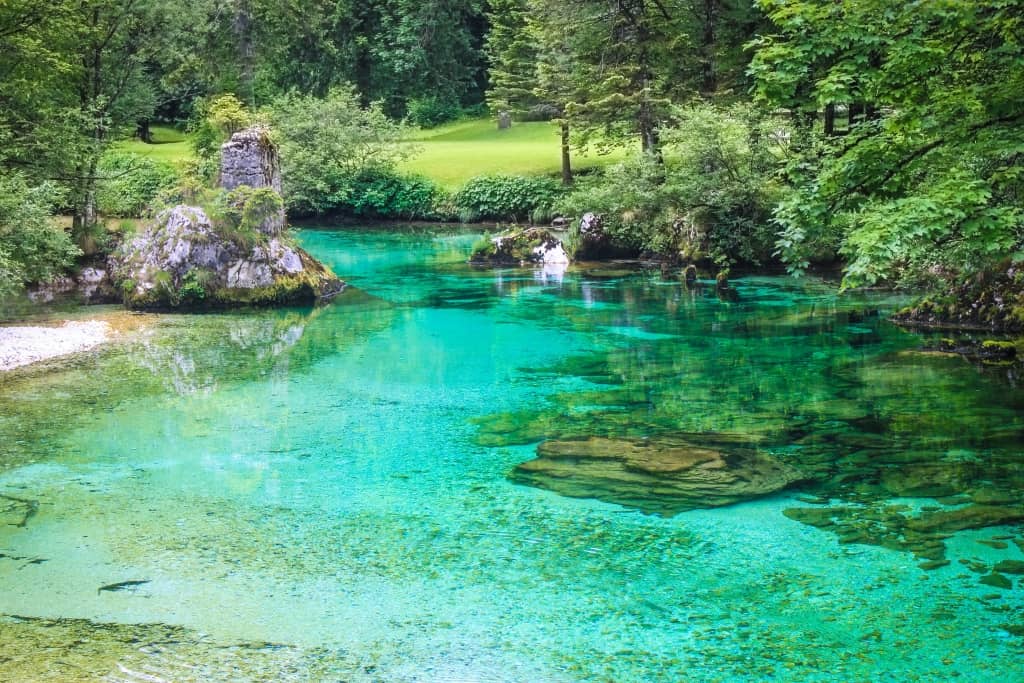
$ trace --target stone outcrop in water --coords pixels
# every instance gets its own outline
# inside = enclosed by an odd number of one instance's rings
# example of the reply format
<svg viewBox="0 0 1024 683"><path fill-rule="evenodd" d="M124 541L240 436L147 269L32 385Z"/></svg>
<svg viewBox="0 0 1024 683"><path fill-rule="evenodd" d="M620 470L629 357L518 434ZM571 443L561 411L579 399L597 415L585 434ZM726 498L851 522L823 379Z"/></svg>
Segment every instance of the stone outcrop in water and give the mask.
<svg viewBox="0 0 1024 683"><path fill-rule="evenodd" d="M487 245L475 250L470 259L470 263L500 265L568 264L570 260L562 242L548 230L534 227L509 232L490 239Z"/></svg>
<svg viewBox="0 0 1024 683"><path fill-rule="evenodd" d="M800 473L787 465L755 449L707 447L679 439L626 439L593 437L587 439L546 441L537 447L537 458L518 465L510 475L514 481L551 490L570 497L593 498L637 508L645 512L668 515L691 509L722 506L758 497L778 491L803 478Z"/></svg>
<svg viewBox="0 0 1024 683"><path fill-rule="evenodd" d="M281 185L279 156L265 128L255 127L235 133L222 148L220 182L225 193L221 198L220 221L215 225L202 208L180 205L164 211L135 238L128 240L110 259L110 268L127 305L134 308L193 308L314 302L338 294L345 286L330 270L299 247L286 235L284 206L280 194Z"/></svg>
<svg viewBox="0 0 1024 683"><path fill-rule="evenodd" d="M124 244L111 259L115 280L119 283L127 304L134 308L214 307L245 304L262 305L275 303L312 302L339 292L344 286L332 272L283 236L249 235L230 237L214 228L204 211L196 207L180 205L163 212L138 236Z"/></svg>

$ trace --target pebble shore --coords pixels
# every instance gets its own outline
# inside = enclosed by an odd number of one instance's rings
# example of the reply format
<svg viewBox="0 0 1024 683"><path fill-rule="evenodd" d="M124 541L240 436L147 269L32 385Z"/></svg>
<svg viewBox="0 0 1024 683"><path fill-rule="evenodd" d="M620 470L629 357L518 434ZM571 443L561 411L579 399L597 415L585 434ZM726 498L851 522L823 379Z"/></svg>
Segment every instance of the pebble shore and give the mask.
<svg viewBox="0 0 1024 683"><path fill-rule="evenodd" d="M44 360L89 350L109 340L111 335L111 326L105 321L91 320L89 321L69 321L58 327L22 326L0 327L0 371L5 371Z"/></svg>

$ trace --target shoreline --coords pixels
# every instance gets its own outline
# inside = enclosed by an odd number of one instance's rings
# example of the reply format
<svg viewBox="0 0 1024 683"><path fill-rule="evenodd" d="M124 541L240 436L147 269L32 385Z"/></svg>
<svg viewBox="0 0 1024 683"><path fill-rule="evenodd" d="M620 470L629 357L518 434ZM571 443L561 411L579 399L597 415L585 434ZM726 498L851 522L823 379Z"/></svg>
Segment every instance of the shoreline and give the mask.
<svg viewBox="0 0 1024 683"><path fill-rule="evenodd" d="M109 341L112 334L111 326L107 322L100 320L66 321L60 327L28 326L18 326L0 327L0 373L55 358L62 357L90 350Z"/></svg>
<svg viewBox="0 0 1024 683"><path fill-rule="evenodd" d="M77 320L72 316L29 323L0 325L0 374L51 360L86 352L124 337L125 333L134 332L145 326L151 316L120 312L92 316Z"/></svg>

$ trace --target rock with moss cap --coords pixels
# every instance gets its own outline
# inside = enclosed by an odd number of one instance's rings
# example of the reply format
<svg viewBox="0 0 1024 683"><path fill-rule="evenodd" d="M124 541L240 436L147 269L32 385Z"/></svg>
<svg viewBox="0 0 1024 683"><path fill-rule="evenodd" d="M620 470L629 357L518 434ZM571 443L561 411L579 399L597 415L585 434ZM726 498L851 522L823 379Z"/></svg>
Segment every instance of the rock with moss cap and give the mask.
<svg viewBox="0 0 1024 683"><path fill-rule="evenodd" d="M136 237L125 242L111 258L111 270L128 306L134 308L198 308L314 302L340 292L344 285L333 273L283 235L268 235L256 230L216 228L202 208L180 205L164 211Z"/></svg>
<svg viewBox="0 0 1024 683"><path fill-rule="evenodd" d="M524 229L513 230L492 238L476 248L470 258L471 263L497 265L568 264L570 259L561 241L546 229L532 227Z"/></svg>
<svg viewBox="0 0 1024 683"><path fill-rule="evenodd" d="M181 205L163 211L138 236L125 242L111 259L111 271L127 305L133 308L198 308L318 302L334 296L345 286L329 269L296 245L287 234L278 153L267 128L257 126L235 133L223 147L219 182L222 188L217 204L217 221L212 221L200 207Z"/></svg>

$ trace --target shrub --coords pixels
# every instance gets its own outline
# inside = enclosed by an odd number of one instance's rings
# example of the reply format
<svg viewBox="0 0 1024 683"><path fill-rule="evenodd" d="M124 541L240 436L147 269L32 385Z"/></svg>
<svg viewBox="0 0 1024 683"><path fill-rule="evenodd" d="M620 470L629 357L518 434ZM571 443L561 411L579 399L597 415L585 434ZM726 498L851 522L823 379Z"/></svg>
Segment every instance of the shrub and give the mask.
<svg viewBox="0 0 1024 683"><path fill-rule="evenodd" d="M424 177L399 175L392 172L370 169L362 173L353 181L351 197L340 210L353 216L388 219L421 219L442 218L434 208L444 200L444 192L430 180Z"/></svg>
<svg viewBox="0 0 1024 683"><path fill-rule="evenodd" d="M780 164L775 147L780 124L775 120L758 118L751 106L739 105L724 109L705 104L676 111L677 126L662 131L666 146L664 164L641 154L594 175L580 178L574 191L556 206L564 215L578 217L589 210L603 216L605 229L616 245L687 261L710 258L722 265L735 262L758 264L770 260L776 238L772 210L781 195L781 186L775 178Z"/></svg>
<svg viewBox="0 0 1024 683"><path fill-rule="evenodd" d="M192 146L197 158L201 161L206 177L212 177L219 164L220 147L232 134L249 126L254 122L254 117L240 100L232 94L224 94L209 100L201 98L196 101L193 112L193 118L189 126Z"/></svg>
<svg viewBox="0 0 1024 683"><path fill-rule="evenodd" d="M58 197L55 186L48 184L30 187L20 175L0 176L0 294L14 292L26 283L50 280L72 265L79 252L66 232L54 222L51 211Z"/></svg>
<svg viewBox="0 0 1024 683"><path fill-rule="evenodd" d="M457 119L463 115L463 110L457 101L436 96L430 96L409 100L407 117L410 123L425 128L432 128Z"/></svg>
<svg viewBox="0 0 1024 683"><path fill-rule="evenodd" d="M253 188L244 185L230 191L220 191L214 196L210 212L211 221L219 233L243 249L249 249L258 244L265 241L263 228L266 222L279 214L283 207L282 198L271 188Z"/></svg>
<svg viewBox="0 0 1024 683"><path fill-rule="evenodd" d="M282 179L288 210L294 214L307 215L329 213L347 205L355 199L355 181L366 172L387 173L412 150L399 144L405 129L387 117L380 106L361 107L356 93L350 88L333 89L324 99L292 93L279 98L270 105L268 114L278 142L282 161Z"/></svg>
<svg viewBox="0 0 1024 683"><path fill-rule="evenodd" d="M468 221L484 219L517 222L526 222L532 219L542 220L551 214L555 203L563 193L562 187L556 180L540 177L496 175L492 176L480 176L470 179L453 197L454 205L463 221Z"/></svg>
<svg viewBox="0 0 1024 683"><path fill-rule="evenodd" d="M98 174L102 179L98 184L97 201L100 212L109 216L141 218L157 197L177 184L179 177L174 167L167 163L154 160L137 154L121 152L110 152L101 158L98 167Z"/></svg>

